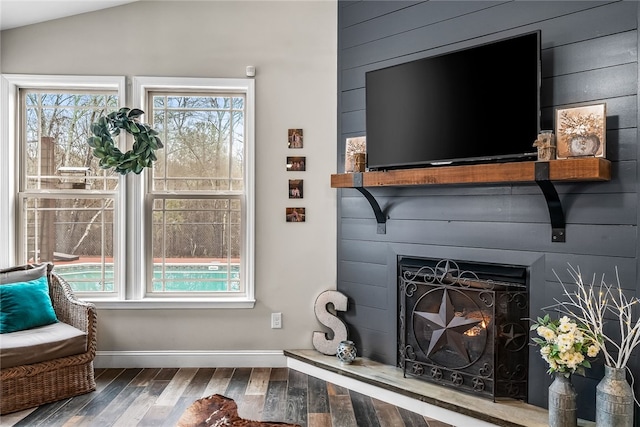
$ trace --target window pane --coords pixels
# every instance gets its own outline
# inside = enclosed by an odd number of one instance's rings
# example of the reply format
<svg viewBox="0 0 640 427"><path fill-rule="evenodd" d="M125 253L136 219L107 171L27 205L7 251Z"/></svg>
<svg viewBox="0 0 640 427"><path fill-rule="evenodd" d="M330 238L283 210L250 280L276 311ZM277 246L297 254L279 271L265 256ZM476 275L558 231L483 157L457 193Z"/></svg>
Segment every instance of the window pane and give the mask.
<svg viewBox="0 0 640 427"><path fill-rule="evenodd" d="M224 198L195 198L193 199L158 199L154 200L152 241L154 262L154 276L151 292L242 292L240 284L240 204L239 200Z"/></svg>
<svg viewBox="0 0 640 427"><path fill-rule="evenodd" d="M69 281L74 290L80 292L114 292L113 274L114 198L44 198L26 197L23 202L23 221L22 228L24 243L25 258L30 262L53 262L57 273Z"/></svg>
<svg viewBox="0 0 640 427"><path fill-rule="evenodd" d="M233 139L230 165L231 169L231 189L237 191L243 191L244 189L243 181L244 171L244 148L244 113L241 111L236 111L233 113L234 117L233 121L234 127L234 131L232 134Z"/></svg>
<svg viewBox="0 0 640 427"><path fill-rule="evenodd" d="M153 190L158 191L217 191L242 190L244 150L244 98L240 96L186 96L154 95L152 103L154 107L153 118L153 125L160 135L166 148L157 154L159 158L153 170Z"/></svg>
<svg viewBox="0 0 640 427"><path fill-rule="evenodd" d="M91 133L91 124L101 116L114 109L117 104L117 95L100 93L91 94L75 93L52 93L36 91L27 91L25 95L24 123L25 129L24 149L25 181L25 189L86 189L113 190L117 184L117 174L100 169L98 159L93 156L91 147L86 143Z"/></svg>
<svg viewBox="0 0 640 427"><path fill-rule="evenodd" d="M211 91L183 92L176 90L149 94L149 105L153 105L152 126L160 133L165 149L160 151L151 176L152 182L150 196L153 201L151 247L153 260L148 270L153 276L147 288L147 294L195 296L201 294L236 297L247 291L242 271L244 265L241 256L245 242L243 202L245 198L245 141L246 97L244 93Z"/></svg>

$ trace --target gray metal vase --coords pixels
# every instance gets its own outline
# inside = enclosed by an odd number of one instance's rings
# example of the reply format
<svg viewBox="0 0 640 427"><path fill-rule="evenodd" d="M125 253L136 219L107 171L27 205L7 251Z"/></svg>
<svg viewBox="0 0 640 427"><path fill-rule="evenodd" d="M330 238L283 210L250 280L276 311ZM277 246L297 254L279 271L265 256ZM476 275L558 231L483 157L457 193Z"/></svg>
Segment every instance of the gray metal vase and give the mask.
<svg viewBox="0 0 640 427"><path fill-rule="evenodd" d="M577 409L576 400L577 394L569 378L560 373L555 373L553 382L549 387L548 407L549 417L549 427L577 427Z"/></svg>
<svg viewBox="0 0 640 427"><path fill-rule="evenodd" d="M634 407L633 391L626 379L626 368L614 368L605 365L605 376L596 387L596 427L633 427Z"/></svg>

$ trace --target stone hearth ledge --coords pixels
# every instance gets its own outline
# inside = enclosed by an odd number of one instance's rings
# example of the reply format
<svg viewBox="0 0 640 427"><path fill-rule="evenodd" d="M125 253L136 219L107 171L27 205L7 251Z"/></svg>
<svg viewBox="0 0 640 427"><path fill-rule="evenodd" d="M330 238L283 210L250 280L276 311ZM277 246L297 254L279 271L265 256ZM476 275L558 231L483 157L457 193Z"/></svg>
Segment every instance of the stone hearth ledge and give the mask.
<svg viewBox="0 0 640 427"><path fill-rule="evenodd" d="M470 417L491 425L510 427L548 427L548 410L520 401L507 399L501 399L495 402L489 399L475 396L450 389L418 379L403 376L402 369L370 360L359 356L352 364L343 364L334 356L325 355L315 350L304 349L302 350L285 350L284 355L289 358L319 369L347 377L360 382L463 415ZM589 421L579 420L577 424L581 427L594 427L595 423ZM439 419L436 415L432 418Z"/></svg>

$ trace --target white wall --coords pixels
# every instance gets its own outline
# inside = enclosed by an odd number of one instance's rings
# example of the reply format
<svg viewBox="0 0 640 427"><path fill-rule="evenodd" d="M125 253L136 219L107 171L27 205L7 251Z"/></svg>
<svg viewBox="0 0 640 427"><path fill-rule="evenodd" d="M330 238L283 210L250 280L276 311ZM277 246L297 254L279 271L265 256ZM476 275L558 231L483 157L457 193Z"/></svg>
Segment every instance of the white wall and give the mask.
<svg viewBox="0 0 640 427"><path fill-rule="evenodd" d="M164 355L194 352L207 354L277 350L312 347L312 332L324 328L316 319L313 310L314 301L321 291L336 288L336 191L330 188L330 174L335 173L337 90L337 14L335 1L141 1L105 10L4 31L1 35L1 73L38 74L123 75L128 76L244 77L246 65L256 66L256 217L256 307L251 309L147 310L99 310L98 351L103 355L121 352L148 352ZM285 171L285 159L292 154L286 144L287 128L303 128L304 148L293 154L307 156L307 170L295 176L304 179L304 199L294 204L307 208L307 221L303 223L285 223L285 207L293 205L288 198L288 179L295 177ZM271 312L283 312L283 329L270 329Z"/></svg>

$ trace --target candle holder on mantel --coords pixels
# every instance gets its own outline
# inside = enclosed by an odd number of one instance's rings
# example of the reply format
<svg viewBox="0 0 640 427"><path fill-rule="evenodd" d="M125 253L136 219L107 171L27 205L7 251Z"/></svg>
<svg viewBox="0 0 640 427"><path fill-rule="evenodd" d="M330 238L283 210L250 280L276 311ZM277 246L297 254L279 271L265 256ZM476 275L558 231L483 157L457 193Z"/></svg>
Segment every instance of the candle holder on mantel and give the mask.
<svg viewBox="0 0 640 427"><path fill-rule="evenodd" d="M356 347L354 342L349 340L344 340L339 343L336 354L339 361L344 364L349 364L353 362L356 358Z"/></svg>
<svg viewBox="0 0 640 427"><path fill-rule="evenodd" d="M533 145L535 147L537 147L538 161L545 161L554 160L556 157L556 145L555 136L551 130L542 130Z"/></svg>
<svg viewBox="0 0 640 427"><path fill-rule="evenodd" d="M355 172L365 172L366 168L366 154L364 153L359 152L354 154L355 168L354 167Z"/></svg>

